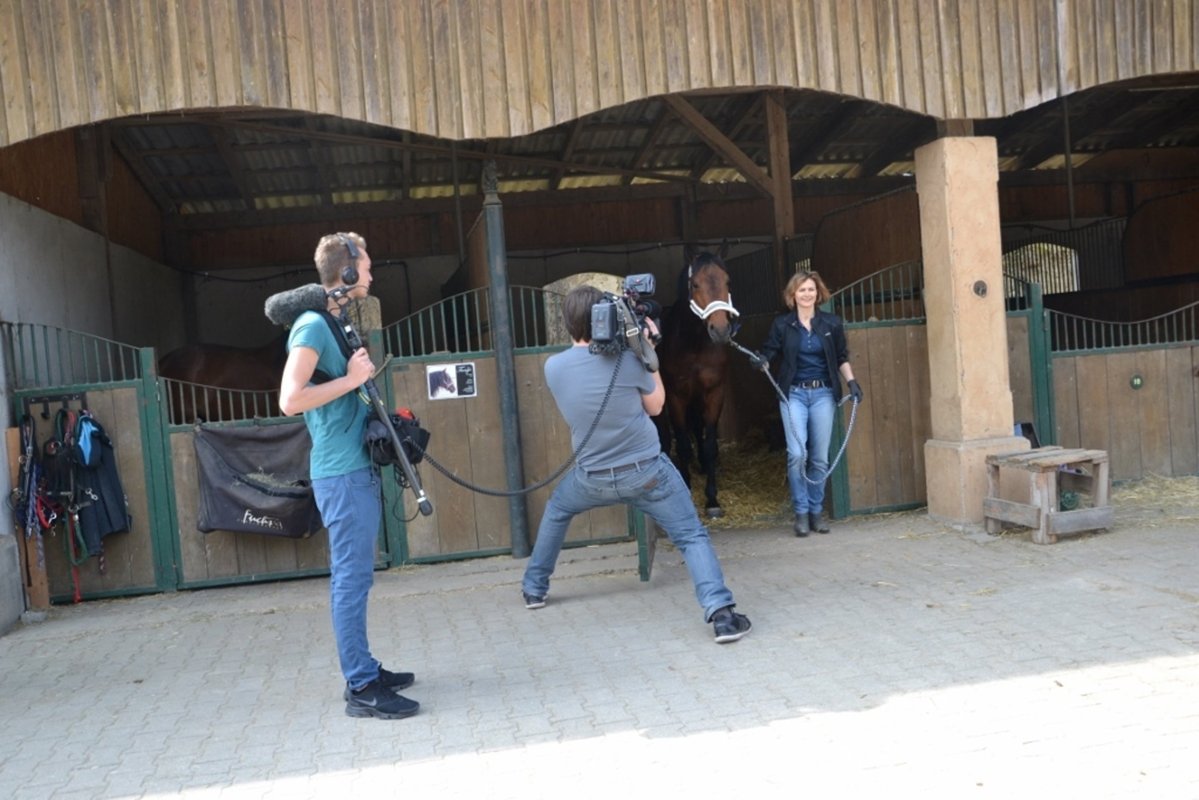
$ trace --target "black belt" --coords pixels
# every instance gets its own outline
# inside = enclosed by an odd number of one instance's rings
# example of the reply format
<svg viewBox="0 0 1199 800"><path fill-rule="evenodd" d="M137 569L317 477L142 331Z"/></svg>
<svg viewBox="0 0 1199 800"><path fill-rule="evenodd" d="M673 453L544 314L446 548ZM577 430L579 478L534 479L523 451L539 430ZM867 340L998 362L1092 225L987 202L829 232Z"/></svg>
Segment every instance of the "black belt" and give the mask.
<svg viewBox="0 0 1199 800"><path fill-rule="evenodd" d="M606 468L597 470L589 470L585 473L591 477L606 475L612 476L648 466L656 461L656 457L637 462L635 462L610 468Z"/></svg>
<svg viewBox="0 0 1199 800"><path fill-rule="evenodd" d="M802 380L796 381L793 385L802 389L812 389L825 388L828 384L821 379L814 379L812 380Z"/></svg>

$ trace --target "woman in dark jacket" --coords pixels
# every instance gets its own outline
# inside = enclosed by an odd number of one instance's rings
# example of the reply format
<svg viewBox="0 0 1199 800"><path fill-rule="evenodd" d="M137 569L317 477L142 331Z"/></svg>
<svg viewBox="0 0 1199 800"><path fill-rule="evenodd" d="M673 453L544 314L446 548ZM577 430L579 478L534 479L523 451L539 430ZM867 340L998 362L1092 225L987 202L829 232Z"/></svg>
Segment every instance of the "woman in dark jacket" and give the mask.
<svg viewBox="0 0 1199 800"><path fill-rule="evenodd" d="M860 402L863 394L853 374L842 320L836 315L822 311L817 307L829 299L830 292L817 272L799 271L789 280L783 292L783 300L790 312L780 315L774 320L755 366L764 369L773 361L775 381L787 395L787 403L779 402L788 449L787 471L795 519L793 528L796 536L805 537L813 530L822 533L830 532L822 517L834 413L842 395L840 382L843 377L855 402Z"/></svg>

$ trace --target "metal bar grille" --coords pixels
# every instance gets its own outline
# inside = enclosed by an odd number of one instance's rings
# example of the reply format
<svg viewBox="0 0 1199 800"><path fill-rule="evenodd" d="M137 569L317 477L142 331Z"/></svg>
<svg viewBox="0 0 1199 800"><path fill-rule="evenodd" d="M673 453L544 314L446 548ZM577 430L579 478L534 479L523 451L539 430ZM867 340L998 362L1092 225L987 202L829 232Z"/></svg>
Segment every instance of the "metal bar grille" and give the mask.
<svg viewBox="0 0 1199 800"><path fill-rule="evenodd" d="M141 380L141 373L137 347L116 342L90 334L37 324L0 322L0 330L11 389L24 389Z"/></svg>
<svg viewBox="0 0 1199 800"><path fill-rule="evenodd" d="M490 287L483 287L452 296L383 328L383 337L387 352L401 358L472 352L491 351L489 311ZM547 346L547 321L560 307L562 296L538 287L512 286L509 292L510 313L513 327L513 338L517 350Z"/></svg>
<svg viewBox="0 0 1199 800"><path fill-rule="evenodd" d="M768 245L758 250L728 259L726 265L730 280L730 291L735 306L742 317L764 314L774 315L780 311L782 286L778 286L772 246ZM790 243L804 240L789 240L787 253L791 252ZM800 246L796 244L795 251L801 251ZM808 244L810 249L810 237L807 237ZM793 266L796 261L788 260Z"/></svg>
<svg viewBox="0 0 1199 800"><path fill-rule="evenodd" d="M1199 341L1199 303L1194 303L1180 309L1142 321L1132 322L1118 322L1102 321L1057 311L1049 311L1052 353L1083 352L1104 349L1130 348L1176 344L1189 344Z"/></svg>
<svg viewBox="0 0 1199 800"><path fill-rule="evenodd" d="M922 261L916 260L897 264L874 273L846 286L832 295L833 310L848 324L860 323L923 320L925 316L922 293L923 281Z"/></svg>
<svg viewBox="0 0 1199 800"><path fill-rule="evenodd" d="M200 421L211 423L251 419L280 418L284 416L279 407L278 390L254 391L225 389L162 377L161 382L164 389L170 423L176 425L190 425Z"/></svg>
<svg viewBox="0 0 1199 800"><path fill-rule="evenodd" d="M1123 237L1128 220L1124 218L1111 218L1074 229L1058 229L1034 225L1009 225L1002 228L1003 269L1005 273L1041 285L1043 294L1050 294L1119 287L1124 284Z"/></svg>

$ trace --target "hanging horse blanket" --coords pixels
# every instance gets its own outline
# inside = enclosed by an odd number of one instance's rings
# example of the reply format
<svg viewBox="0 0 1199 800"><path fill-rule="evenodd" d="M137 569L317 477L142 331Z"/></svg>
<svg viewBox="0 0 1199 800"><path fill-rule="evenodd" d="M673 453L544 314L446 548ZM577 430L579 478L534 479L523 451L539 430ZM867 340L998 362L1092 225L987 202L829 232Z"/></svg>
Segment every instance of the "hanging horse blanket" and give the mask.
<svg viewBox="0 0 1199 800"><path fill-rule="evenodd" d="M199 506L197 529L206 533L217 530L254 533L294 538L306 537L323 527L309 478L309 456L312 442L304 424L282 424L265 426L227 428L199 425L195 429L194 442L199 478Z"/></svg>
<svg viewBox="0 0 1199 800"><path fill-rule="evenodd" d="M88 555L97 555L102 551L101 540L110 534L127 531L132 523L126 495L118 473L116 457L111 440L105 431L90 413L84 412L79 417L74 429L70 458L74 465L75 499L79 506L78 512L79 526Z"/></svg>

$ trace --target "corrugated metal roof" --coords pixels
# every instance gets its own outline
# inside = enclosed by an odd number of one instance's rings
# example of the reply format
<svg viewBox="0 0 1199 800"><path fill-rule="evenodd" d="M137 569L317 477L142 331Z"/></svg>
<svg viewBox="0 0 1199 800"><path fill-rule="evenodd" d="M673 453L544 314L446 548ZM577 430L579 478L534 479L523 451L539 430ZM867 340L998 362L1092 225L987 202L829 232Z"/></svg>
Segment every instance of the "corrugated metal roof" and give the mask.
<svg viewBox="0 0 1199 800"><path fill-rule="evenodd" d="M497 160L501 190L506 193L635 185L672 181L707 183L747 183L740 169L693 125L656 98L604 111L523 137L482 142L449 142L331 117L279 117L275 112L145 117L113 123L113 137L127 159L140 165L137 171L180 215L362 204L453 196L456 179L463 195L477 193L484 159ZM1113 148L1199 146L1199 89L1174 90L1160 86L1150 93L1127 87L1102 87L1001 120L976 123L976 133L997 138L1001 172L1064 167L1065 117L1070 119L1073 166L1082 166L1090 156ZM893 107L848 100L810 91L788 91L780 94L787 120L792 177L797 181L912 176L915 149L938 135L932 119ZM688 102L729 145L766 171L768 159L764 96L742 93L687 98Z"/></svg>

